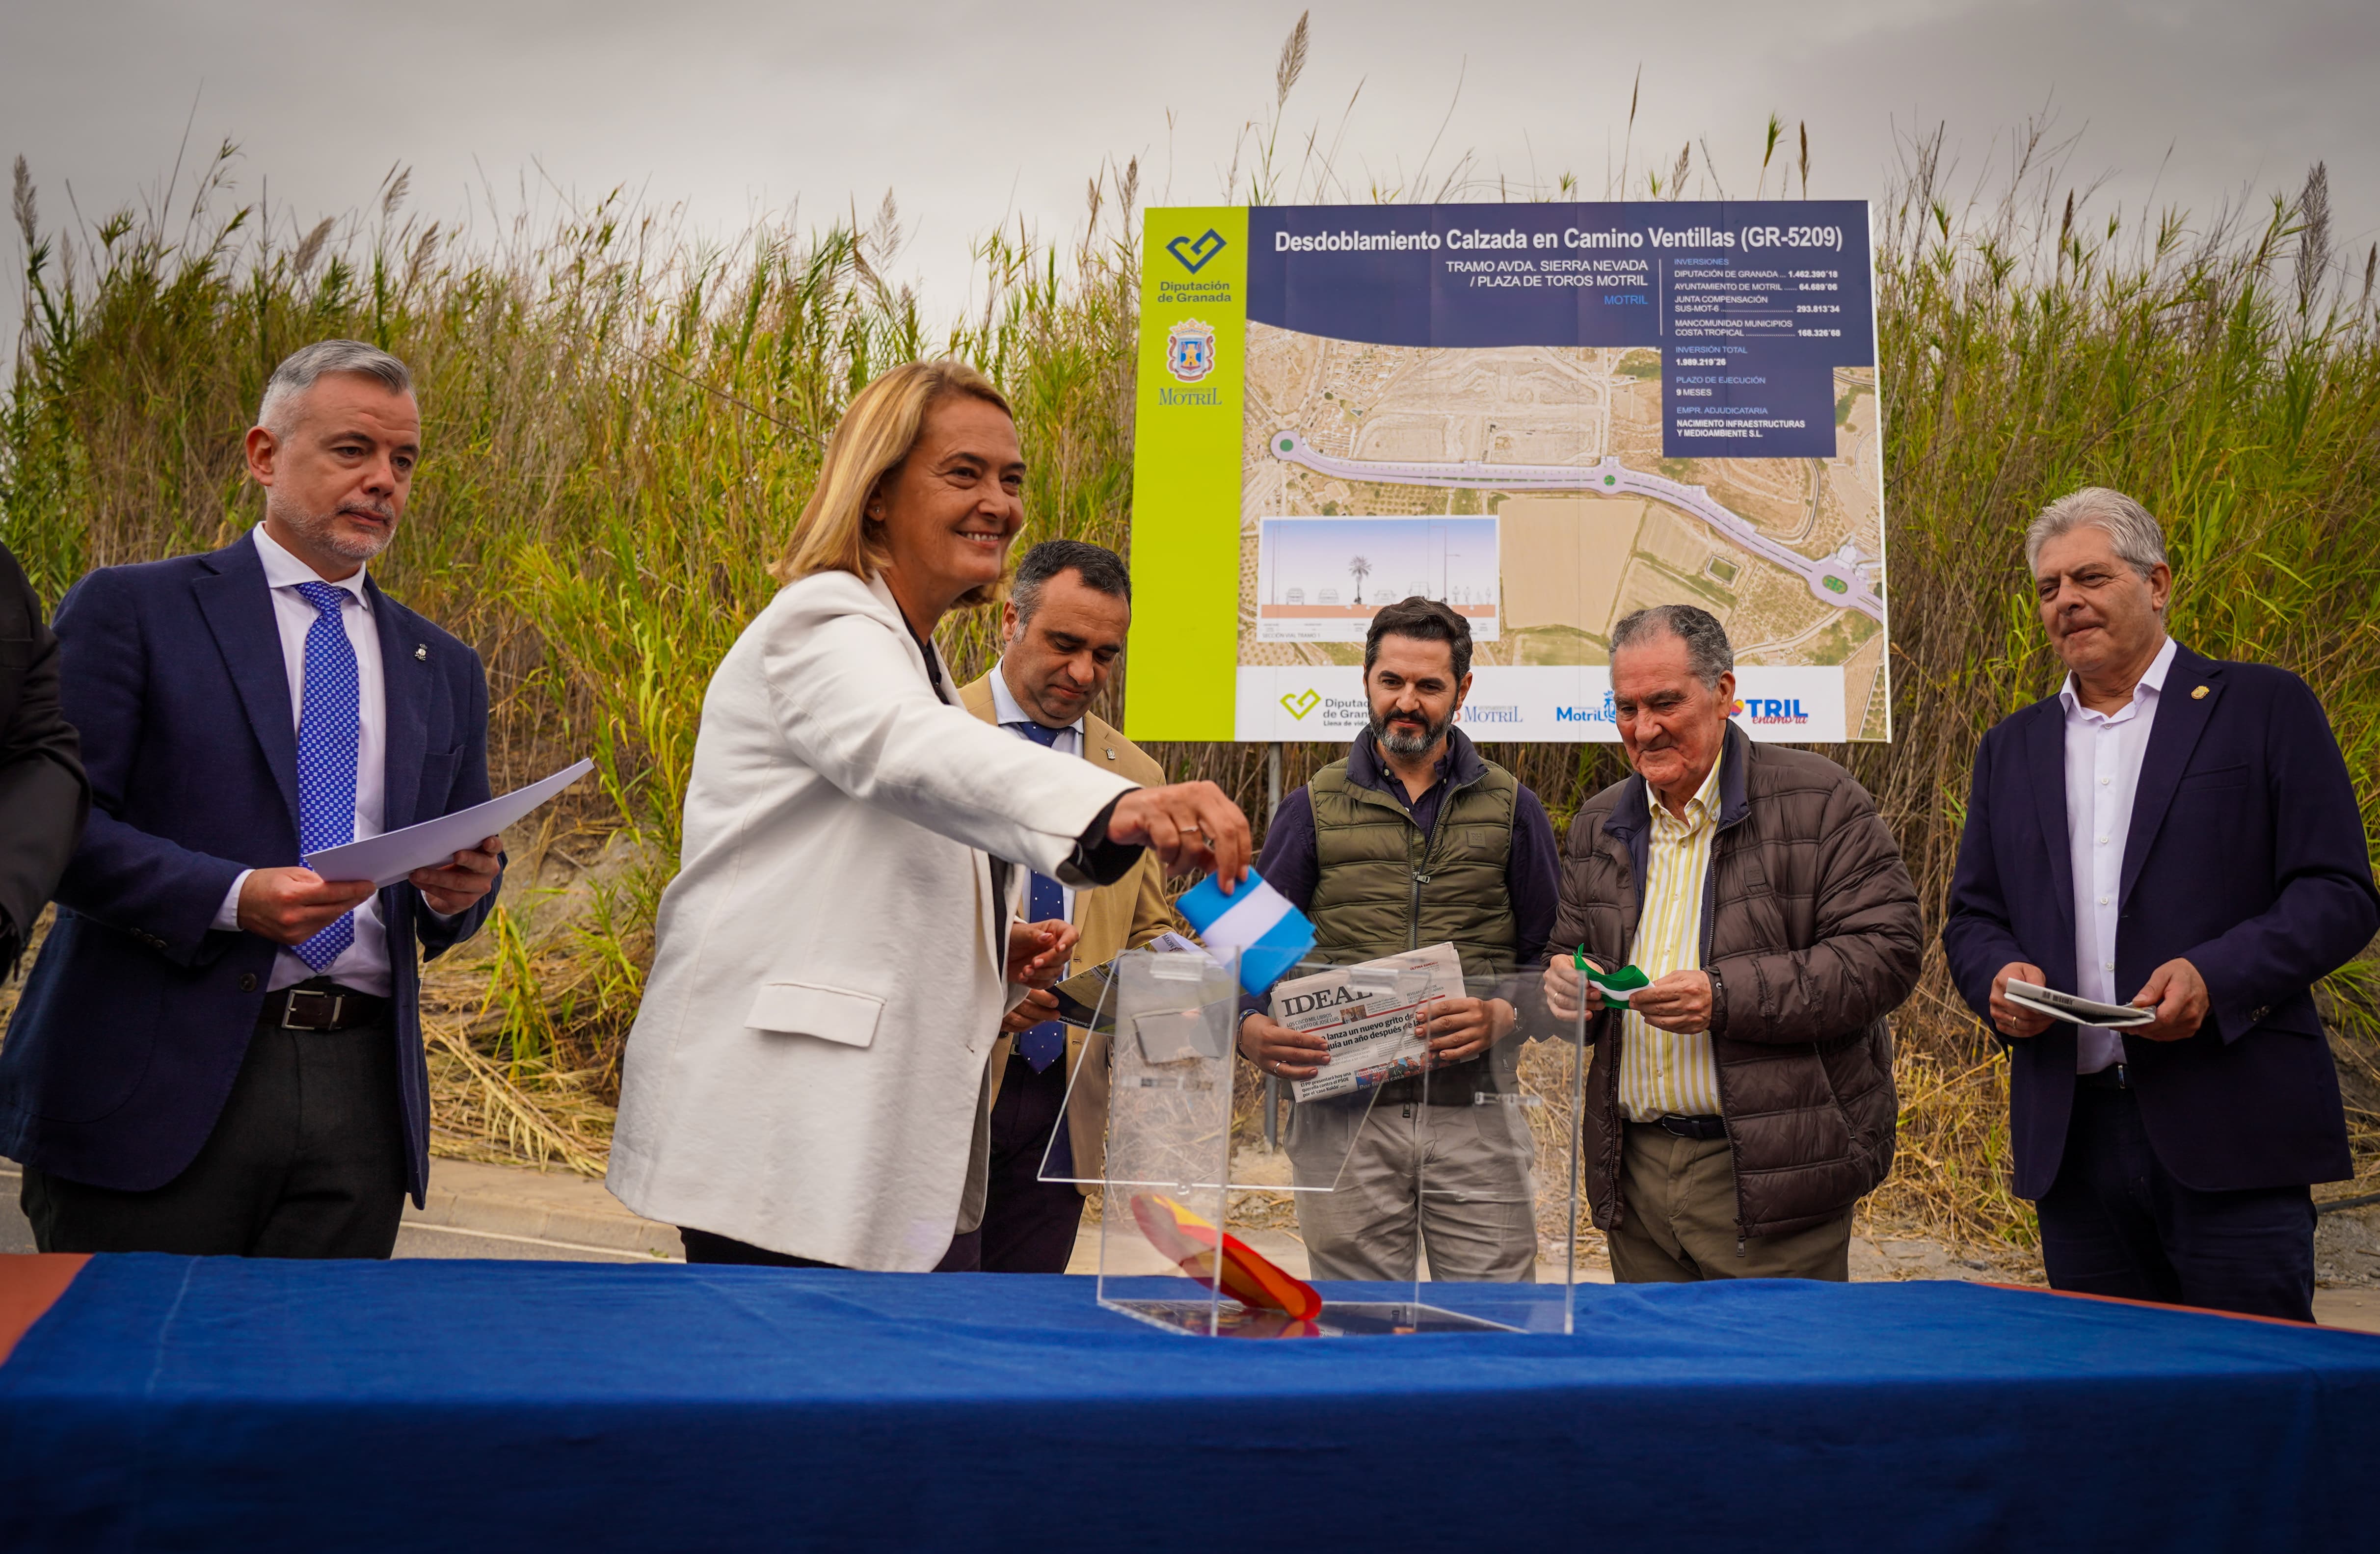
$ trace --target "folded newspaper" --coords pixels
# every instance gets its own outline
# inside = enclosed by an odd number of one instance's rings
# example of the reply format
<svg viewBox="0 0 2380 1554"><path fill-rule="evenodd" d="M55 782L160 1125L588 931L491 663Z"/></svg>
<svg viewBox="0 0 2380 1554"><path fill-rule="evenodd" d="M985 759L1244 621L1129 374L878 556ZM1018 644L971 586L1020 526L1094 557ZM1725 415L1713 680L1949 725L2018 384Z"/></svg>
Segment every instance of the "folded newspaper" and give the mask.
<svg viewBox="0 0 2380 1554"><path fill-rule="evenodd" d="M1437 1000L1466 996L1461 958L1451 942L1280 982L1271 989L1270 1016L1289 1028L1323 1035L1330 1050L1327 1064L1313 1079L1292 1081L1293 1099L1303 1102L1367 1088L1428 1067L1427 1039L1420 1032L1420 1015Z"/></svg>

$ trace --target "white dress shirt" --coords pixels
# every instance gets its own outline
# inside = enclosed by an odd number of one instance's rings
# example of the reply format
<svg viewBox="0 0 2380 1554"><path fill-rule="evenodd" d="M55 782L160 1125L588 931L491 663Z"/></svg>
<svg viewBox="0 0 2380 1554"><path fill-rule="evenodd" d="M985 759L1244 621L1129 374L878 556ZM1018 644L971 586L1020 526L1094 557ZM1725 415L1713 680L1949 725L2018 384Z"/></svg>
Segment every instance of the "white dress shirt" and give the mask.
<svg viewBox="0 0 2380 1554"><path fill-rule="evenodd" d="M1001 663L996 663L990 677L996 720L1004 728L1015 723L1038 722L1021 707L1008 687ZM1081 757L1086 733L1084 719L1078 718L1074 723L1059 730L1050 748L1062 755ZM1074 920L1075 891L1059 880L1063 898L1062 917L1068 923ZM1028 737L1010 729L1019 738Z"/></svg>
<svg viewBox="0 0 2380 1554"><path fill-rule="evenodd" d="M358 664L360 724L353 838L359 841L382 832L387 741L387 718L382 658L361 566L350 577L331 585L346 592L341 617ZM272 594L288 685L294 726L302 713L306 637L319 613L298 590L298 584L324 581L313 568L278 545L261 523L250 531ZM388 998L393 990L387 938L375 894L353 910L355 934L349 947L320 974L285 945L277 953L267 989L280 989L320 975L362 992ZM238 875L218 912L213 928L237 930L238 895L252 868Z"/></svg>
<svg viewBox="0 0 2380 1554"><path fill-rule="evenodd" d="M2139 777L2163 686L2178 649L2169 637L2134 689L2131 701L2110 715L2083 707L2070 673L2059 693L2065 718L2065 790L2073 895L2078 996L2103 1002L2124 1003L2140 989L2117 990L2115 974L2121 871ZM2078 1073L2096 1073L2124 1060L2121 1034L2101 1026L2078 1027Z"/></svg>

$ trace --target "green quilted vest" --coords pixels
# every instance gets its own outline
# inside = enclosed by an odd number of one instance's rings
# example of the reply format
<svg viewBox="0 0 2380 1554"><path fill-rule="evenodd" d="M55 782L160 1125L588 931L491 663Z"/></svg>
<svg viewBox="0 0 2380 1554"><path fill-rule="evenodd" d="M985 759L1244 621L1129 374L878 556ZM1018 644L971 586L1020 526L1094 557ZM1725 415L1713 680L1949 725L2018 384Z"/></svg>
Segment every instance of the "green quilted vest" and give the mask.
<svg viewBox="0 0 2380 1554"><path fill-rule="evenodd" d="M1493 763L1442 801L1433 834L1426 836L1391 796L1350 782L1343 759L1315 773L1308 785L1316 829L1318 875L1309 909L1322 957L1342 965L1451 941L1469 977L1493 976L1513 969L1518 927L1506 884L1519 783L1510 772Z"/></svg>

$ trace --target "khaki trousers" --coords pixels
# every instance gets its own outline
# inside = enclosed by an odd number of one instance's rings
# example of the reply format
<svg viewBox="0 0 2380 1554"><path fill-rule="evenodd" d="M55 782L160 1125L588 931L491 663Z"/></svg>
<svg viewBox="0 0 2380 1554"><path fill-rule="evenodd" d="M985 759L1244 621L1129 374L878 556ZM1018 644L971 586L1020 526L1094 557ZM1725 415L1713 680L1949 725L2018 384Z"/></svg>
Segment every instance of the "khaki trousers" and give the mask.
<svg viewBox="0 0 2380 1554"><path fill-rule="evenodd" d="M1624 1210L1620 1227L1607 1237L1613 1276L1617 1282L1673 1282L1728 1278L1794 1278L1847 1281L1852 1210L1825 1224L1785 1234L1759 1235L1739 1241L1734 1174L1729 1141L1679 1138L1655 1125L1629 1123L1625 1126L1620 1192Z"/></svg>
<svg viewBox="0 0 2380 1554"><path fill-rule="evenodd" d="M1425 1252L1431 1280L1489 1282L1534 1282L1537 1244L1530 1137L1506 1107L1385 1102L1374 1106L1335 1098L1292 1108L1287 1147L1299 1185L1336 1185L1336 1191L1294 1193L1296 1216L1313 1279L1395 1281L1415 1279Z"/></svg>

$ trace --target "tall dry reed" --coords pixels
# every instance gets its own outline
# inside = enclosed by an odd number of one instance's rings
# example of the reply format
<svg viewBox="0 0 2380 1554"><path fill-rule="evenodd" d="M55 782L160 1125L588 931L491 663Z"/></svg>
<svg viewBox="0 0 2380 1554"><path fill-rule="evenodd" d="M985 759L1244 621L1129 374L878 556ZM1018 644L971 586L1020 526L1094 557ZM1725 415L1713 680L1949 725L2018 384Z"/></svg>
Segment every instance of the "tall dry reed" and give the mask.
<svg viewBox="0 0 2380 1554"><path fill-rule="evenodd" d="M601 780L526 842L503 915L467 962L432 980L450 1143L589 1166L598 1159L621 1043L640 993L655 899L669 872L704 683L772 587L764 570L811 485L823 440L851 392L891 363L947 351L982 365L1014 398L1031 464L1026 541L1062 533L1128 549L1138 184L1131 164L1091 177L1080 235L1062 244L1002 231L975 249L982 305L932 325L884 273L903 237L891 200L866 226L762 225L730 245L704 244L618 197L473 240L409 214L401 175L362 215L300 227L230 198L228 145L195 189L77 232L45 227L21 161L13 205L24 249L25 321L0 423L0 532L52 601L85 569L225 544L261 515L241 470L240 439L273 362L309 339L352 334L399 353L419 374L428 451L403 536L379 571L392 590L479 647L492 676L493 776L503 784L591 751ZM2331 255L2317 177L2266 210L2211 218L2086 219L2030 132L1995 198L1953 199L1936 140L1918 145L1876 213L1896 744L1833 749L1876 795L1939 926L1976 737L1996 719L2052 688L2055 669L2028 608L2017 537L2043 501L2086 481L2125 488L2166 518L2178 567L2176 633L2203 652L2288 664L2320 692L2347 748L2370 833L2380 825L2380 385L2372 269ZM2025 1237L2027 1217L2005 1186L2004 1068L1943 979L1937 951L1901 1020L1904 1149L1877 1212L1958 1236ZM1609 747L1489 747L1543 795L1560 823L1623 768ZM1255 126L1247 180L1260 197L1344 197L1328 156L1288 165L1279 117L1296 76L1285 49L1271 132ZM1262 814L1266 753L1257 747L1176 745L1152 750L1177 777L1208 776ZM2350 1075L2372 1067L2374 973L2364 965L2328 989ZM949 626L943 645L963 675L991 662L990 616L978 613ZM1481 193L1463 161L1372 195ZM2380 1093L2353 1088L2365 1161L2380 1159ZM1647 175L1638 195L1684 192L1691 154ZM1290 786L1338 752L1303 744L1282 752ZM1100 710L1119 717L1125 675Z"/></svg>

